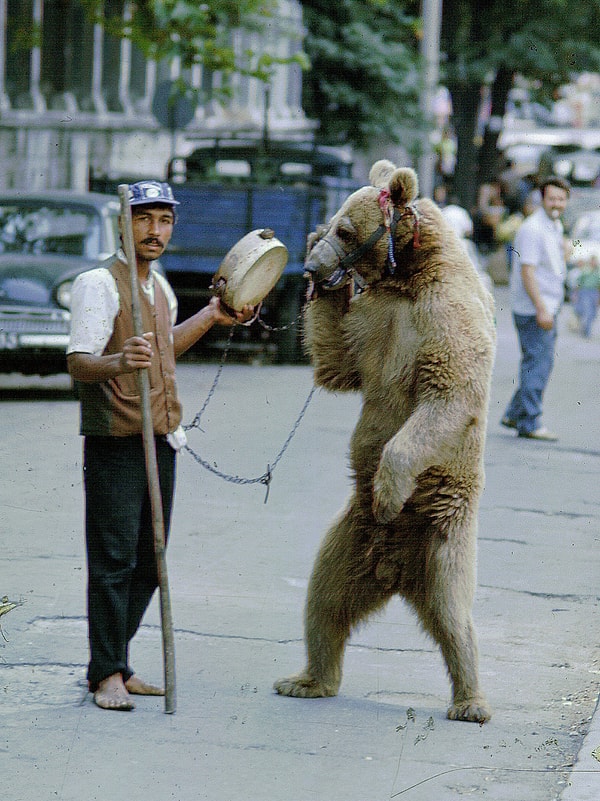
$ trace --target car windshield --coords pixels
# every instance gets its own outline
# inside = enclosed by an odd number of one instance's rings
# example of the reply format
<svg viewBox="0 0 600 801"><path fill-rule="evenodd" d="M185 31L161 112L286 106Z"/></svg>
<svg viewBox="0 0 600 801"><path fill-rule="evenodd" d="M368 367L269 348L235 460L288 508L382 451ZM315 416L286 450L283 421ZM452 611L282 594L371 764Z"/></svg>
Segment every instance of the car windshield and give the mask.
<svg viewBox="0 0 600 801"><path fill-rule="evenodd" d="M53 254L97 258L100 249L101 223L100 217L92 210L79 207L54 207L47 205L24 205L12 203L0 204L0 253L45 254Z"/></svg>

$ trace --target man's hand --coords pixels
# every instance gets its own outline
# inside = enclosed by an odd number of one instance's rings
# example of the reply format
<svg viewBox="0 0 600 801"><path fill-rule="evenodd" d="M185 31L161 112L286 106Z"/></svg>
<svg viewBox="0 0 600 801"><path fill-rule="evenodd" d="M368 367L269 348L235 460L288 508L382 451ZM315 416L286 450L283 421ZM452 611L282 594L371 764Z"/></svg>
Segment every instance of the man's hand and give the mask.
<svg viewBox="0 0 600 801"><path fill-rule="evenodd" d="M536 321L538 326L544 330L550 331L554 325L554 318L547 310L540 293L536 276L536 269L534 265L523 263L521 266L521 274L524 288L531 300L536 310Z"/></svg>
<svg viewBox="0 0 600 801"><path fill-rule="evenodd" d="M213 296L208 305L212 309L214 323L226 326L231 326L237 324L242 324L251 319L255 311L254 307L250 305L245 305L241 311L234 311L234 316L224 311L218 297Z"/></svg>
<svg viewBox="0 0 600 801"><path fill-rule="evenodd" d="M121 373L130 373L136 370L150 367L152 352L152 345L153 333L149 332L140 337L135 336L127 339L124 343L119 363Z"/></svg>
<svg viewBox="0 0 600 801"><path fill-rule="evenodd" d="M554 323L554 319L552 315L548 313L544 307L537 310L536 315L536 321L538 326L544 330L548 331L553 329Z"/></svg>

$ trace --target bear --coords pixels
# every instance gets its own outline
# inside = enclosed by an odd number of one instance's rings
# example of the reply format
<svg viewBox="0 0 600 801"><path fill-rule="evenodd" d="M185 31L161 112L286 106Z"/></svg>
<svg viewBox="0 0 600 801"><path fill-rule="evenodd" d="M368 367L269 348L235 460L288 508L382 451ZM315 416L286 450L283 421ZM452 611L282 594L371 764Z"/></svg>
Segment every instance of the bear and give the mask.
<svg viewBox="0 0 600 801"><path fill-rule="evenodd" d="M398 594L414 609L424 630L439 644L453 688L447 718L483 723L492 716L479 684L477 641L471 613L475 588L478 509L484 482L484 450L490 387L496 344L494 301L436 203L419 195L416 171L383 159L371 166L369 183L350 195L329 222L308 237L305 267L309 281L304 316L304 339L317 385L333 392L353 391L362 393L362 408L350 441L350 461L354 484L351 497L324 537L309 580L304 617L307 666L301 673L275 681L274 690L281 695L308 698L335 696L341 684L344 649L352 631Z"/></svg>

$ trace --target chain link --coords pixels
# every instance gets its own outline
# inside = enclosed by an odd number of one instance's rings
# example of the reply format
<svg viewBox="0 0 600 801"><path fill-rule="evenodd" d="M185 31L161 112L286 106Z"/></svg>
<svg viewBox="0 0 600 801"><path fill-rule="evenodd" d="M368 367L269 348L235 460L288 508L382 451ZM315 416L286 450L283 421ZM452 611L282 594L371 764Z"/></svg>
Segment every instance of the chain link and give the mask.
<svg viewBox="0 0 600 801"><path fill-rule="evenodd" d="M264 330L271 332L287 331L296 325L301 321L303 314L303 307L294 320L289 323L285 325L276 327L268 324L263 320L259 317L257 318L258 322Z"/></svg>
<svg viewBox="0 0 600 801"><path fill-rule="evenodd" d="M266 486L265 504L267 502L273 473L292 440L306 412L316 390L315 386L313 385L294 424L282 446L272 463L267 464L267 469L262 475L251 478L242 477L225 473L203 458L187 444L183 447L194 459L200 465L218 477L228 482L240 485L256 484L260 483ZM204 433L200 421L215 392L221 376L232 342L235 326L230 329L228 341L223 353L211 387L201 408L190 423L183 426L185 431L196 428ZM287 330L297 324L302 316L302 310L295 319L285 326L273 327L265 323L258 317L258 321L264 329L273 332Z"/></svg>

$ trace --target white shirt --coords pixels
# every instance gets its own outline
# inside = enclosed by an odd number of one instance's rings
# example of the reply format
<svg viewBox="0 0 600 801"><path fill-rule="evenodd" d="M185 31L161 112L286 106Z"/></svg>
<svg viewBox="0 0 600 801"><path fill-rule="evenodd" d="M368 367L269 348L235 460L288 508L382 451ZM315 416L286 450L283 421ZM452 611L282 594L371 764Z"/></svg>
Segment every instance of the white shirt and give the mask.
<svg viewBox="0 0 600 801"><path fill-rule="evenodd" d="M119 309L119 296L116 282L107 267L99 267L80 274L75 280L72 290L70 338L66 354L77 352L101 355L112 335L114 322ZM145 285L140 281L140 287L154 304L154 280L158 281L167 299L170 311L172 324L175 325L177 314L177 302L174 292L162 274L151 268L149 278Z"/></svg>
<svg viewBox="0 0 600 801"><path fill-rule="evenodd" d="M563 229L561 221L552 219L541 206L523 222L516 234L513 245L513 261L510 279L510 290L512 310L517 314L535 316L536 312L534 304L525 289L522 281L521 264L532 265L535 269L535 276L541 297L549 313L554 316L558 311L564 299L564 283L566 276L566 265L563 246Z"/></svg>

